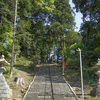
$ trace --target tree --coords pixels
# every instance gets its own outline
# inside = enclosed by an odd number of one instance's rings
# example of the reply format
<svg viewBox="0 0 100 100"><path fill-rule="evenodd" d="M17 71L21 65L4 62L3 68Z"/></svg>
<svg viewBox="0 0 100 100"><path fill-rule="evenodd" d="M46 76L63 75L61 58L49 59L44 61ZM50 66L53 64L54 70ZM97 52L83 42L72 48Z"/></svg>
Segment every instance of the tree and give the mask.
<svg viewBox="0 0 100 100"><path fill-rule="evenodd" d="M60 55L61 55L65 52L64 47L64 43L66 44L65 38L68 36L66 35L70 33L70 31L75 31L73 30L75 25L73 14L74 14L74 13L69 4L69 1L67 0L57 0L54 2L55 8L52 14L50 16L49 14L49 19L51 23L52 26L50 27L49 32L49 33L53 34L51 35L53 38L53 40L55 45L58 49L57 52L60 52L61 50L61 54ZM58 56L57 59L59 56L59 55L56 56ZM56 53L58 54L60 53ZM67 45L66 46L67 48Z"/></svg>
<svg viewBox="0 0 100 100"><path fill-rule="evenodd" d="M100 49L100 45L99 47L100 41L99 43L100 35L100 30L99 26L100 22L100 0L84 0L86 1L80 0L81 1L77 0L73 0L73 2L75 5L76 10L81 12L83 15L83 19L84 23L81 25L80 32L83 38L82 39L82 40L84 44L85 49L84 56L84 60L86 60L85 63L85 65L91 67L89 66L93 66L96 62L98 57L100 57L99 53ZM88 18L88 22L87 20Z"/></svg>
<svg viewBox="0 0 100 100"><path fill-rule="evenodd" d="M42 31L44 31L45 28L43 24L44 24L46 20L45 21L46 17L45 13L46 11L49 15L51 13L54 8L54 4L53 6L54 0L33 0L18 0L18 9L17 24L15 44L15 55L20 52L20 55L25 55L26 57L30 54L31 50L32 49L36 50L40 51L41 47L40 49L39 46L33 46L36 48L32 48L32 45L39 44L38 42L40 41L41 42L45 36L46 35L41 35L46 33ZM11 48L10 50L12 43L11 44L12 39L12 35L14 19L14 15L15 1L11 0L2 0L0 3L0 34L3 34L1 35L0 36L0 43L2 46L0 50L1 55L2 54L5 54L10 57L11 57ZM37 35L37 32L40 34L39 37L38 41L35 39ZM41 28L39 32L38 30L39 29L38 24ZM9 51L8 49L9 47ZM45 49L44 47L43 49ZM38 51L34 51L36 52ZM33 43L35 44L32 44ZM42 44L43 46L43 43Z"/></svg>
<svg viewBox="0 0 100 100"><path fill-rule="evenodd" d="M100 0L84 0L86 1L80 0L73 0L73 2L75 5L76 11L79 12L80 11L83 15L83 21L87 20L88 19L93 22L94 22L95 26L95 27L98 31L98 34L100 34L100 30L99 26L100 22Z"/></svg>
<svg viewBox="0 0 100 100"><path fill-rule="evenodd" d="M14 28L13 39L12 52L11 67L10 71L10 75L12 78L13 67L13 63L14 51L15 39L16 28L16 24L17 14L17 0L16 1L15 10L14 23Z"/></svg>
<svg viewBox="0 0 100 100"><path fill-rule="evenodd" d="M17 32L16 37L18 41L19 46L20 45L21 54L23 57L23 55L27 57L28 56L32 57L33 56L29 54L33 54L35 58L35 54L37 56L44 56L40 54L41 50L44 52L46 52L45 48L46 44L46 40L45 37L46 39L45 33L46 35L45 29L45 25L44 25L46 21L46 16L45 12L50 13L54 9L54 5L53 4L54 0L45 0L47 1L42 0L36 1L38 0L31 1L33 0L24 0L24 3L23 0L19 0L18 9L18 16L19 16L17 24L18 28L17 26ZM42 53L45 54L47 53Z"/></svg>
<svg viewBox="0 0 100 100"><path fill-rule="evenodd" d="M67 48L69 48L70 42L67 46L66 42L67 44L66 38L67 40L67 35L74 32L74 28L75 24L73 15L74 13L71 8L69 4L69 1L63 0L55 0L57 1L51 0L29 0L18 0L18 4L17 23L16 32L15 47L15 51L14 55L16 55L20 52L20 56L30 57L34 57L32 55L35 57L38 57L38 59L42 59L44 62L50 54L50 53L53 49L54 46L58 48L58 52L62 53L65 52L64 47L64 43ZM13 2L11 6L11 7L6 6L8 7L8 11L12 10L10 11L13 13L11 16L9 13L10 19L9 18L5 16L5 18L11 25L11 31L12 33L13 27L14 12L14 8L15 2L12 0L8 0L10 1L6 4L10 5L11 2ZM5 1L3 0L2 0L4 5ZM6 25L7 28L9 24ZM4 29L6 33L7 30ZM3 42L0 43L4 43L5 39ZM1 37L2 38L1 41L4 39ZM10 51L9 51L10 53L12 52ZM3 8L2 5L1 7ZM11 9L12 7L13 9ZM4 15L3 13L2 15ZM3 28L2 29L3 31Z"/></svg>
<svg viewBox="0 0 100 100"><path fill-rule="evenodd" d="M99 42L100 37L97 30L96 31L94 22L90 21L85 21L81 26L80 33L82 36L83 37L82 40L84 44L85 52L84 53L84 57L85 65L87 65L89 67L93 66L96 62L97 60L100 56L99 54L100 50L100 44L99 46L100 42L100 40Z"/></svg>
<svg viewBox="0 0 100 100"><path fill-rule="evenodd" d="M66 40L66 46L67 44L66 48L67 47L65 54L66 64L68 68L73 68L71 69L79 70L78 65L79 67L79 57L78 59L79 55L77 51L78 48L84 49L84 46L82 42L82 38L81 34L78 33L80 32L72 32L74 31L70 32L67 36L65 40Z"/></svg>
<svg viewBox="0 0 100 100"><path fill-rule="evenodd" d="M13 22L12 24L13 13L14 13L12 9L14 4L14 1L12 0L6 0L8 1L2 0L0 3L0 46L1 44L0 54L5 54L5 56L10 57L11 57L11 49L10 49L12 44L11 40L12 42L11 38L12 40L12 34L13 26L12 28Z"/></svg>

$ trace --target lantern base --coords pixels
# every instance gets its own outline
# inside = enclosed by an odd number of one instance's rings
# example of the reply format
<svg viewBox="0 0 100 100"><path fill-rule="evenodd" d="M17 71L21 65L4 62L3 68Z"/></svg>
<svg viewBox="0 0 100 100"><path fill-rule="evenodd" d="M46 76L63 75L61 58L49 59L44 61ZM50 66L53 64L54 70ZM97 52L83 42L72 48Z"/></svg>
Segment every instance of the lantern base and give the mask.
<svg viewBox="0 0 100 100"><path fill-rule="evenodd" d="M6 99L11 98L12 94L12 91L9 87L6 81L5 82L5 78L1 73L0 76L0 99Z"/></svg>

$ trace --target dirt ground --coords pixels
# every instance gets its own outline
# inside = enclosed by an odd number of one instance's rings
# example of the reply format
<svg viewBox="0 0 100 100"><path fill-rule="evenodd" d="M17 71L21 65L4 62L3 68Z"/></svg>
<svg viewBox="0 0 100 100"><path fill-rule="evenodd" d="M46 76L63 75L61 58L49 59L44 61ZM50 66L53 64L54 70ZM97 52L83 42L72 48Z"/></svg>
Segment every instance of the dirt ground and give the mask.
<svg viewBox="0 0 100 100"><path fill-rule="evenodd" d="M34 73L33 73L26 68L23 67L19 69L15 68L13 69L15 73L15 76L14 74L12 78L7 78L6 80L9 86L12 90L13 96L12 94L12 99L22 99L25 94L25 93L27 90L34 77ZM16 77L22 78L24 81L24 85L23 83L21 87L21 84L16 84L16 80L15 82Z"/></svg>

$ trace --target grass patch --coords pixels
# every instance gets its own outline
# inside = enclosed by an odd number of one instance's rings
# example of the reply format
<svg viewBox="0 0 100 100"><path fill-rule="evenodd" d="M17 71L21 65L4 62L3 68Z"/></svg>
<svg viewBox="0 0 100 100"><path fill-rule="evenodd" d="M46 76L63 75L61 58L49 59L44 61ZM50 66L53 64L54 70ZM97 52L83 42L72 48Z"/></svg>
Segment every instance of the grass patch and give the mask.
<svg viewBox="0 0 100 100"><path fill-rule="evenodd" d="M21 58L17 58L16 64L13 65L18 65L28 67L34 63L29 59L24 57L19 57Z"/></svg>

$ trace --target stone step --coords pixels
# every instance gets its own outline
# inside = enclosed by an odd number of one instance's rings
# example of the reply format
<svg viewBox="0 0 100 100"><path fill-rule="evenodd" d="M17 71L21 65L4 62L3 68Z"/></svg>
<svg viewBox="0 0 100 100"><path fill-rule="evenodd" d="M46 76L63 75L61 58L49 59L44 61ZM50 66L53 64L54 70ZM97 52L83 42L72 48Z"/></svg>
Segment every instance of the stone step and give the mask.
<svg viewBox="0 0 100 100"><path fill-rule="evenodd" d="M11 98L11 95L4 93L6 94L0 94L0 98Z"/></svg>
<svg viewBox="0 0 100 100"><path fill-rule="evenodd" d="M65 81L63 77L58 71L56 66L44 66L40 68L38 72L37 72L34 80L24 99L22 100L53 100L54 97L54 100L77 100L77 97L76 97L71 89Z"/></svg>
<svg viewBox="0 0 100 100"><path fill-rule="evenodd" d="M12 90L8 90L6 89L4 90L0 90L0 94L5 94L5 93L9 94L12 93Z"/></svg>
<svg viewBox="0 0 100 100"><path fill-rule="evenodd" d="M9 89L9 86L7 85L0 87L0 91L1 90Z"/></svg>

